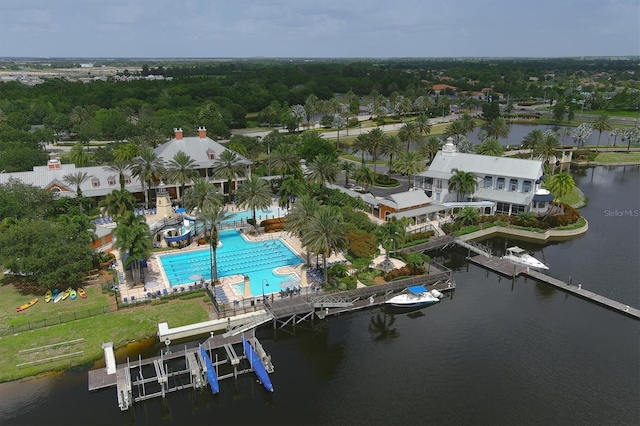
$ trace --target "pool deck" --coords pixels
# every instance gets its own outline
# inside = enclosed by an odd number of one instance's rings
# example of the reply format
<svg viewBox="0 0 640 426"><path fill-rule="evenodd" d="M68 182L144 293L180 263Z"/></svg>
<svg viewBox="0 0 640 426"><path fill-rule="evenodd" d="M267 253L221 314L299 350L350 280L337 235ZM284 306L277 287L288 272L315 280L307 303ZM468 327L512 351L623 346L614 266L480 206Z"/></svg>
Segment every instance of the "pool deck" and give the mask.
<svg viewBox="0 0 640 426"><path fill-rule="evenodd" d="M165 289L170 295L175 288L184 287L187 292L189 285L176 286L172 287L160 263L160 256L197 250L205 248L195 241L190 245L181 249L169 250L161 252L154 252L147 261L148 267L145 279L145 285L132 286L128 284L119 286L121 301L131 302L133 297L135 301L147 300L147 292L154 293L159 292L163 295ZM265 241L280 239L296 254L302 259L306 259L306 252L302 247L300 240L285 232L263 233L256 236L241 234L248 242ZM245 282L242 274L220 277L221 286L230 303L237 301L242 304L243 294L235 292L233 285ZM301 280L302 270L302 264L290 266L277 267L273 273L284 275L296 275L304 287L305 280ZM342 254L334 254L326 260L330 262L340 262L346 260ZM117 261L117 269L120 273L124 273L122 263L118 253L114 251ZM146 215L147 223L152 224L163 219L152 215ZM239 211L234 205L229 211ZM128 279L131 275L125 275Z"/></svg>

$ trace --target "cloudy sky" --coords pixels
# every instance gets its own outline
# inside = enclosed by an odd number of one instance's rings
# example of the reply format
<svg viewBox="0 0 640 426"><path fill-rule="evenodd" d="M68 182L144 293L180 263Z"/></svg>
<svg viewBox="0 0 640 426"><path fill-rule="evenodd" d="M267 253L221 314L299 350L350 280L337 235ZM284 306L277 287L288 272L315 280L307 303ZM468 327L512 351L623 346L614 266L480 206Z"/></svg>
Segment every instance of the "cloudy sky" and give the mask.
<svg viewBox="0 0 640 426"><path fill-rule="evenodd" d="M0 0L0 57L256 57L530 57L640 55L640 0L151 0Z"/></svg>

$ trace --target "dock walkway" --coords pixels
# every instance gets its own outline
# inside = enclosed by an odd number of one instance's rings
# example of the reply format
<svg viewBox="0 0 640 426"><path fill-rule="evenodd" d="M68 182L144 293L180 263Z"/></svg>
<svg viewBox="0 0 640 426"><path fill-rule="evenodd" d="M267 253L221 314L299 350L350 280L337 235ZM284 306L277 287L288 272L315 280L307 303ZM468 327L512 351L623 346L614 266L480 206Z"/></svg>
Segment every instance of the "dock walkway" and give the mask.
<svg viewBox="0 0 640 426"><path fill-rule="evenodd" d="M578 286L571 285L565 282L542 273L523 266L517 265L509 261L493 256L488 257L482 256L466 257L472 263L502 275L513 278L520 276L528 277L542 283L547 284L581 298L595 303L617 312L635 319L640 320L640 310L597 294Z"/></svg>

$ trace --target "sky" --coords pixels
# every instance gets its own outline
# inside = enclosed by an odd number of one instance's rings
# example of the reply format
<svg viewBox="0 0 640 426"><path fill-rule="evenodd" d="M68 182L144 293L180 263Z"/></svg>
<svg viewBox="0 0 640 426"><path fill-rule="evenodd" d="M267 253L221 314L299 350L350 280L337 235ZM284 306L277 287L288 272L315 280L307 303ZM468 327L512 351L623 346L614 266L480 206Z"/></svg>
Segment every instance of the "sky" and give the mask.
<svg viewBox="0 0 640 426"><path fill-rule="evenodd" d="M640 55L640 0L217 0L0 0L0 57L153 58L219 58L270 57L303 58L474 57L526 57L617 56Z"/></svg>

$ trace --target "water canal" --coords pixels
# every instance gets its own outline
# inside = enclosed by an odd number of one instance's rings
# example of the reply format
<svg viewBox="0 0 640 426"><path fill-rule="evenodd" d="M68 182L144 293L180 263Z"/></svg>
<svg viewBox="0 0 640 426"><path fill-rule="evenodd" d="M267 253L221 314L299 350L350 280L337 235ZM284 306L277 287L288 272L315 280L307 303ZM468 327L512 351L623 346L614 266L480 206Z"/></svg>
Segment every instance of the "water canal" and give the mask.
<svg viewBox="0 0 640 426"><path fill-rule="evenodd" d="M464 250L442 252L439 259L454 268L457 285L453 298L414 313L393 315L379 309L327 320L320 331L273 334L269 327L260 328L258 337L273 358L276 371L271 377L276 391L269 395L249 376L221 384L221 394L215 398L208 392L181 392L166 398L136 404L129 412L119 412L114 389L88 394L86 371L82 368L58 376L0 385L0 424L41 424L85 425L90 424L411 424L640 424L640 331L639 322L541 284L519 278L513 282L466 263ZM575 172L576 181L590 200L582 212L590 224L589 234L569 242L546 244L522 243L551 264L551 275L564 279L570 274L585 287L636 307L640 306L639 238L640 218L633 214L618 216L611 212L640 210L640 168L634 167L598 168ZM497 237L488 242L498 251L508 242ZM158 353L158 344L130 351L144 350L149 356Z"/></svg>

